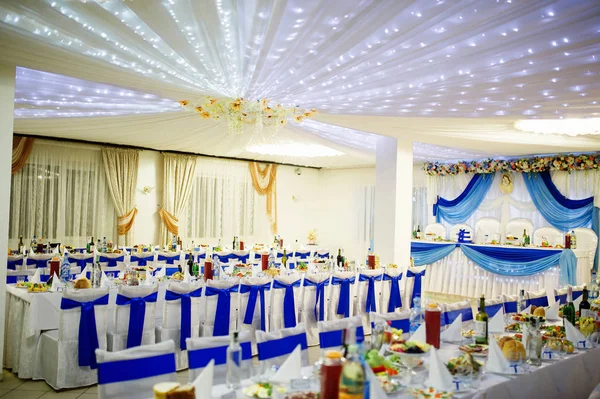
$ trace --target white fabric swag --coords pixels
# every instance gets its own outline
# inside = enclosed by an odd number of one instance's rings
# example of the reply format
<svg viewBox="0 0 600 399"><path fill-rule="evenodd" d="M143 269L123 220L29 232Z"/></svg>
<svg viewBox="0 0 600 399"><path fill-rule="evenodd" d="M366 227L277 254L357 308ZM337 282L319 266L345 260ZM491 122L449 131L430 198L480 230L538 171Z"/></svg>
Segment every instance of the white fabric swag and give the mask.
<svg viewBox="0 0 600 399"><path fill-rule="evenodd" d="M139 151L131 149L111 148L102 148L102 156L109 189L118 215L117 224L117 231L119 236L125 235L125 245L129 245L134 243L132 228L137 212L135 205L135 197L137 184L139 160Z"/></svg>

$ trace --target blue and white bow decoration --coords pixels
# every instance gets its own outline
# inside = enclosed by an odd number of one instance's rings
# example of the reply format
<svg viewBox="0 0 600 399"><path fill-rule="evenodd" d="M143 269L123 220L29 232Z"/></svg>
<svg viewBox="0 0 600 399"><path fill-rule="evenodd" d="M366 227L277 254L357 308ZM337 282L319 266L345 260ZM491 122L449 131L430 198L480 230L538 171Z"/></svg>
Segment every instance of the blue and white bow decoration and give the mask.
<svg viewBox="0 0 600 399"><path fill-rule="evenodd" d="M345 279L340 278L336 277L332 277L331 283L333 286L340 285L340 291L337 310L336 314L343 315L345 317L349 317L350 309L350 284L355 284L355 276Z"/></svg>
<svg viewBox="0 0 600 399"><path fill-rule="evenodd" d="M312 286L316 287L316 296L314 310L314 315L316 320L320 321L324 321L325 311L325 287L329 285L329 279L322 281L317 283L305 278L303 283L304 287ZM317 307L319 308L317 313Z"/></svg>
<svg viewBox="0 0 600 399"><path fill-rule="evenodd" d="M423 271L418 272L414 272L410 270L407 271L407 278L414 277L413 291L412 292L410 307L412 308L414 305L414 298L418 296L419 297L421 297L422 283L422 278L425 274L426 273L426 269L421 270Z"/></svg>
<svg viewBox="0 0 600 399"><path fill-rule="evenodd" d="M287 328L296 327L296 317L295 302L293 288L296 287L300 287L301 280L299 279L294 282L289 284L283 283L277 280L273 280L273 289L285 289L283 305L285 306L283 311L284 315L284 327Z"/></svg>
<svg viewBox="0 0 600 399"><path fill-rule="evenodd" d="M262 331L266 331L266 323L265 300L265 290L270 290L271 283L267 283L263 285L249 285L241 284L239 292L242 294L250 292L248 299L246 310L244 317L243 323L249 325L253 324L254 313L257 299L260 298L260 316L261 318L260 323L260 327Z"/></svg>
<svg viewBox="0 0 600 399"><path fill-rule="evenodd" d="M368 276L360 273L359 277L359 281L363 282L366 281L368 282L367 295L366 293L365 312L377 312L376 299L375 285L375 281L382 281L383 277L383 273L375 276Z"/></svg>
<svg viewBox="0 0 600 399"><path fill-rule="evenodd" d="M396 276L392 276L387 274L383 275L383 281L391 281L390 288L390 293L387 312L389 313L393 312L398 308L402 308L402 302L400 289L399 282L402 278L402 273Z"/></svg>
<svg viewBox="0 0 600 399"><path fill-rule="evenodd" d="M235 286L228 288L205 287L205 296L208 297L217 295L216 316L215 314L213 336L220 336L229 335L231 303L231 292L238 292L239 285L235 285Z"/></svg>
<svg viewBox="0 0 600 399"><path fill-rule="evenodd" d="M201 297L202 287L188 293L178 293L170 290L166 290L165 299L167 301L181 300L180 319L181 317L180 330L180 350L186 350L186 339L191 337L191 297L196 298Z"/></svg>
<svg viewBox="0 0 600 399"><path fill-rule="evenodd" d="M78 354L78 362L79 366L88 366L92 368L97 368L95 350L99 348L99 344L94 307L97 305L108 305L109 295L107 294L95 300L87 302L80 302L67 298L63 297L61 301L61 309L66 310L81 307L81 315L79 325Z"/></svg>
<svg viewBox="0 0 600 399"><path fill-rule="evenodd" d="M159 293L155 292L145 297L140 297L130 298L119 294L117 295L116 304L121 306L124 305L130 305L130 314L127 341L127 348L141 346L144 323L146 307L146 302L156 302L158 294Z"/></svg>

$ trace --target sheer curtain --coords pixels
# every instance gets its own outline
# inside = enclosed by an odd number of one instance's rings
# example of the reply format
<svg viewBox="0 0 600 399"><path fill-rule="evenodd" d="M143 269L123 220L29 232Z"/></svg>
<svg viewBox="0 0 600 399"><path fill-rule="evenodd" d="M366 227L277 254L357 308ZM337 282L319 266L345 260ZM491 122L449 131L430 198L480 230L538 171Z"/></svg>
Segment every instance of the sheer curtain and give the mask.
<svg viewBox="0 0 600 399"><path fill-rule="evenodd" d="M233 236L240 236L246 243L259 242L267 242L269 235L269 226L265 210L266 205L264 197L260 197L254 189L247 162L215 159L199 157L197 161L195 176L190 196L187 205L187 215L184 228L187 238L198 243L215 243L219 238L223 238L225 244L233 240Z"/></svg>
<svg viewBox="0 0 600 399"><path fill-rule="evenodd" d="M12 175L9 230L9 246L15 247L21 234L27 243L34 235L47 241L60 242L67 245L84 246L91 236L116 240L116 213L107 185L100 147L62 143L42 140L36 140L28 160L21 170Z"/></svg>

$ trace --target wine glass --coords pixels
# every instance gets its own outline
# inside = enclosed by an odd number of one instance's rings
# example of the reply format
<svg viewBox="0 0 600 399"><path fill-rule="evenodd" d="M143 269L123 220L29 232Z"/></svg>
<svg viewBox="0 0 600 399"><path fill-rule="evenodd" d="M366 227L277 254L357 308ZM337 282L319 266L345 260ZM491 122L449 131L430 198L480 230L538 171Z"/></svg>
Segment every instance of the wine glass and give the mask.
<svg viewBox="0 0 600 399"><path fill-rule="evenodd" d="M400 352L396 352L399 356L403 365L407 368L406 379L405 385L409 386L411 385L413 379L417 374L414 369L422 364L422 358L425 353L412 353Z"/></svg>

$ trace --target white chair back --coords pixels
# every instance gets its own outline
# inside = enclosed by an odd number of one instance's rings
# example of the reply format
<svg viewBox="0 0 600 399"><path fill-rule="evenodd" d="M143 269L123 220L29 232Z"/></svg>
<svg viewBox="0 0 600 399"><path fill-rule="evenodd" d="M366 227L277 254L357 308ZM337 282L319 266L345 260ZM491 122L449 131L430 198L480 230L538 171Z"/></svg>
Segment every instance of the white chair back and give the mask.
<svg viewBox="0 0 600 399"><path fill-rule="evenodd" d="M279 330L283 328L290 328L295 327L298 321L297 317L302 297L301 277L293 274L288 276L280 276L274 279L271 290L271 300L269 320L269 331Z"/></svg>
<svg viewBox="0 0 600 399"><path fill-rule="evenodd" d="M441 322L442 326L449 326L459 315L462 315L462 321L463 325L469 325L473 324L474 316L473 309L470 300L466 300L450 304L446 304L442 305L442 320Z"/></svg>
<svg viewBox="0 0 600 399"><path fill-rule="evenodd" d="M108 352L104 350L97 350L96 355L98 363L98 393L100 399L119 399L125 397L133 399L145 399L149 397L156 383L177 381L174 349L175 347L173 341L168 341L157 344L146 345L117 352Z"/></svg>
<svg viewBox="0 0 600 399"><path fill-rule="evenodd" d="M488 217L484 217L476 221L475 227L475 237L473 237L473 241L477 243L490 243L492 240L500 238L501 231L500 222L498 219Z"/></svg>
<svg viewBox="0 0 600 399"><path fill-rule="evenodd" d="M255 331L260 330L266 331L268 326L268 319L272 280L267 277L260 278L258 277L250 277L241 279L240 290L240 305L238 317L238 329L244 331L250 331L252 342L252 355L257 354L256 350Z"/></svg>
<svg viewBox="0 0 600 399"><path fill-rule="evenodd" d="M519 218L515 218L517 219L512 219L507 223L506 227L506 231L503 238L503 242L505 242L507 236L513 236L518 238L522 241L523 232L526 231L526 234L530 236L533 234L533 224L530 219Z"/></svg>
<svg viewBox="0 0 600 399"><path fill-rule="evenodd" d="M190 332L190 337L194 338L199 336L201 316L201 301L202 299L201 294L203 287L200 282L191 283L177 282L170 282L167 288L162 318L162 328L170 330L180 330L185 317L189 320ZM188 301L189 297L189 315L182 314L182 300ZM172 337L177 348L185 349L181 344L179 337ZM184 300L182 294L186 296Z"/></svg>
<svg viewBox="0 0 600 399"><path fill-rule="evenodd" d="M389 313L407 307L402 300L402 289L401 291L403 274L399 268L386 268L383 278L382 286L381 305L378 304L378 313Z"/></svg>
<svg viewBox="0 0 600 399"><path fill-rule="evenodd" d="M496 299L489 299L491 300L486 299L485 303L485 307L486 313L487 313L489 318L493 317L503 306L504 302L502 297L501 295Z"/></svg>
<svg viewBox="0 0 600 399"><path fill-rule="evenodd" d="M344 342L343 338L344 330L348 328L356 328L356 337L357 343L364 341L364 330L361 316L355 316L346 318L327 321L318 321L319 345L322 351L329 350L336 350L342 348Z"/></svg>
<svg viewBox="0 0 600 399"><path fill-rule="evenodd" d="M320 248L316 252L315 258L316 257L324 259L328 258L330 256L330 252L329 249Z"/></svg>
<svg viewBox="0 0 600 399"><path fill-rule="evenodd" d="M209 363L212 360L214 360L214 371L213 384L216 385L225 383L226 377L226 373L227 347L229 346L231 338L228 336L220 336L218 337L209 337L191 338L187 339L188 356L189 366L189 382L193 382ZM245 379L251 377L251 365L252 361L251 342L251 332L247 331L241 331L238 336L238 340L242 350L240 369L242 373L241 379Z"/></svg>
<svg viewBox="0 0 600 399"><path fill-rule="evenodd" d="M365 334L370 334L371 330L368 313L381 311L380 310L383 282L383 269L378 269L374 270L364 270L360 272L358 276L356 304L356 313L362 316L365 329Z"/></svg>
<svg viewBox="0 0 600 399"><path fill-rule="evenodd" d="M406 309L406 310L397 311L389 313L371 313L370 316L371 326L373 329L376 323L382 322L386 324L389 322L391 327L402 330L404 334L408 334L410 327L410 310Z"/></svg>
<svg viewBox="0 0 600 399"><path fill-rule="evenodd" d="M449 239L454 241L458 241L458 235L460 231L461 230L465 230L465 232L469 233L470 236L473 241L475 239L474 234L473 228L470 226L466 224L456 224L451 227L450 232Z"/></svg>
<svg viewBox="0 0 600 399"><path fill-rule="evenodd" d="M303 289L302 302L300 306L300 321L306 326L307 340L309 346L318 345L319 340L318 333L317 322L327 320L327 309L330 287L330 275L327 273L314 273L306 274L303 280Z"/></svg>
<svg viewBox="0 0 600 399"><path fill-rule="evenodd" d="M589 272L594 266L594 261L597 249L598 243L598 238L593 230L586 228L578 228L574 230L576 237L576 247L578 251L583 251L587 253L587 257L589 260L586 270L587 273L585 281L589 281L590 276Z"/></svg>
<svg viewBox="0 0 600 399"><path fill-rule="evenodd" d="M229 336L230 332L237 329L237 310L239 307L239 278L233 278L235 279L218 281L208 280L204 289L205 305L205 318L203 327L202 336Z"/></svg>
<svg viewBox="0 0 600 399"><path fill-rule="evenodd" d="M501 295L504 307L504 313L507 314L513 314L517 312L517 309L518 295Z"/></svg>
<svg viewBox="0 0 600 399"><path fill-rule="evenodd" d="M546 288L536 291L525 291L525 295L527 306L533 305L537 307L541 307L539 306L545 307L549 306L549 301L547 295Z"/></svg>
<svg viewBox="0 0 600 399"><path fill-rule="evenodd" d="M421 266L419 267L411 267L407 269L405 277L405 287L404 292L403 303L405 308L413 308L413 298L416 296L423 298L423 294L425 278L427 271L425 266Z"/></svg>
<svg viewBox="0 0 600 399"><path fill-rule="evenodd" d="M446 239L447 235L447 230L445 226L443 224L439 223L432 223L434 224L430 224L425 227L425 238L429 240L433 240L439 237L443 238L441 239Z"/></svg>
<svg viewBox="0 0 600 399"><path fill-rule="evenodd" d="M564 245L564 236L561 231L553 227L541 227L534 232L533 237L533 244L537 246L541 246L543 241L544 236L548 240L548 244L554 246L559 245Z"/></svg>
<svg viewBox="0 0 600 399"><path fill-rule="evenodd" d="M308 363L307 339L304 326L301 322L296 327L283 329L269 332L260 331L256 331L256 339L258 351L258 359L264 366L269 367L273 365L278 366L282 364L299 344L302 350L302 365L307 367Z"/></svg>
<svg viewBox="0 0 600 399"><path fill-rule="evenodd" d="M117 297L117 304L115 312L113 327L115 334L123 337L113 339L113 345L110 349L115 351L139 345L155 344L155 313L158 290L158 285L151 285L149 286L120 286ZM143 309L143 319L137 320L132 317L131 306L132 300L137 301L138 298L143 298L145 302ZM141 329L141 342L139 342L139 336L137 336ZM136 311L133 315L140 315Z"/></svg>
<svg viewBox="0 0 600 399"><path fill-rule="evenodd" d="M357 276L352 272L333 272L330 284L330 295L329 308L327 313L329 320L348 318L354 314L354 301L353 299L356 294Z"/></svg>
<svg viewBox="0 0 600 399"><path fill-rule="evenodd" d="M77 307L70 309L61 309L59 321L59 340L70 341L78 341L79 337L79 327L81 315L81 307ZM63 293L63 298L82 303L95 301L109 294L109 288L95 288L93 289L71 290L65 290ZM107 322L108 306L104 305L94 305L94 311L96 322L96 328L99 339L103 336L104 347L106 347Z"/></svg>

